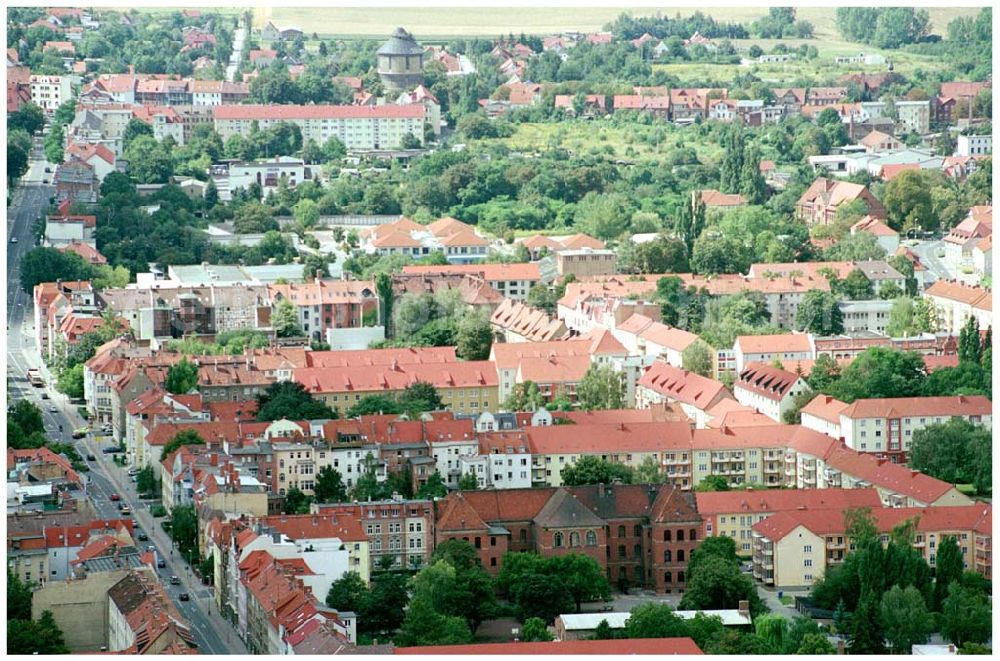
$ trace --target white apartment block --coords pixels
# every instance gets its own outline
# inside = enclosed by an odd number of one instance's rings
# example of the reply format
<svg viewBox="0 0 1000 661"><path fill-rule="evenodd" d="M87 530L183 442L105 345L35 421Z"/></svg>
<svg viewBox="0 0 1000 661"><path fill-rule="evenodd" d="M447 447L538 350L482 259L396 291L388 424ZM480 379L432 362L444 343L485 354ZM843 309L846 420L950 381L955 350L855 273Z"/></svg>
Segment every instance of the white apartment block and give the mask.
<svg viewBox="0 0 1000 661"><path fill-rule="evenodd" d="M893 301L889 300L873 299L860 301L843 301L838 304L843 318L844 333L849 334L864 332L871 332L885 335L885 330L889 320L889 316Z"/></svg>
<svg viewBox="0 0 1000 661"><path fill-rule="evenodd" d="M422 105L408 105L356 106L314 105L305 106L285 105L225 105L212 107L215 128L224 141L232 135L249 136L253 125L264 131L282 122L289 122L299 126L304 143L312 139L322 146L332 137L338 138L348 149L359 150L400 149L404 135L410 134L423 144L424 109Z"/></svg>
<svg viewBox="0 0 1000 661"><path fill-rule="evenodd" d="M984 135L959 135L957 139L956 155L961 156L972 156L988 154L992 152L992 134L986 134Z"/></svg>
<svg viewBox="0 0 1000 661"><path fill-rule="evenodd" d="M29 80L31 100L33 104L37 105L47 113L54 113L60 105L72 98L72 91L71 78L67 76L48 76L32 75Z"/></svg>

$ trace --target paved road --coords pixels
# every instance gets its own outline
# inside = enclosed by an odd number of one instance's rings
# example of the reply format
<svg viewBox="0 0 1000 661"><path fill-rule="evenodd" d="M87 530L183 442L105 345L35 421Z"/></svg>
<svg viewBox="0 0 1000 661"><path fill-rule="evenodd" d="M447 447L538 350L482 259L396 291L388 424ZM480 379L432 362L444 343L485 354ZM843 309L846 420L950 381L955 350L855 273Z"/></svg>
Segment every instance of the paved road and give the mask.
<svg viewBox="0 0 1000 661"><path fill-rule="evenodd" d="M33 245L32 225L45 209L54 190L42 182L52 176L44 171L50 165L41 160L32 162L20 188L15 194L8 215L7 339L8 375L15 379L10 386L11 399L29 398L41 408L43 420L50 438L75 444L81 457L93 454L96 461L86 461L90 469L86 474L86 491L101 518L120 518L118 503L111 500L111 494L119 494L121 503L131 506L137 524L151 539L140 544L156 547L157 557L166 559L166 567L158 570L179 610L191 624L195 640L201 652L213 654L246 654L247 650L231 626L219 616L214 607L211 588L202 585L180 558L172 558L171 541L151 515L146 505L140 502L131 481L124 468L118 467L102 449L110 444L99 437L89 436L75 442L71 437L72 430L87 425L67 398L50 387L54 381L34 347L32 298L20 289L20 260ZM25 379L28 368L39 368L48 385L44 390L50 399L41 399L42 388L32 388ZM176 574L183 583L178 586L169 585L168 578ZM191 597L191 601L180 601L179 594L186 591ZM40 148L32 156L41 159Z"/></svg>

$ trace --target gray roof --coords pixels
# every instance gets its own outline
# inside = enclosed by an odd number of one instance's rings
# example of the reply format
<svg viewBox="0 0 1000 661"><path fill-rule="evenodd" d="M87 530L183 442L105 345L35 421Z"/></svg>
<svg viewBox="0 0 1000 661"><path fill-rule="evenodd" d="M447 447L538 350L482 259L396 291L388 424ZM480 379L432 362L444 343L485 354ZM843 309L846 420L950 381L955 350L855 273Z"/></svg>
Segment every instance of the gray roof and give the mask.
<svg viewBox="0 0 1000 661"><path fill-rule="evenodd" d="M393 33L388 41L378 49L377 54L393 56L419 55L423 55L423 49L407 31L399 26Z"/></svg>
<svg viewBox="0 0 1000 661"><path fill-rule="evenodd" d="M604 527L604 521L596 516L593 512L577 500L577 498L561 487L553 495L535 517L534 522L538 525L549 528Z"/></svg>
<svg viewBox="0 0 1000 661"><path fill-rule="evenodd" d="M904 279L904 276L886 262L881 260L872 260L870 261L862 261L856 262L856 268L860 270L869 280L877 281L878 280L899 280Z"/></svg>

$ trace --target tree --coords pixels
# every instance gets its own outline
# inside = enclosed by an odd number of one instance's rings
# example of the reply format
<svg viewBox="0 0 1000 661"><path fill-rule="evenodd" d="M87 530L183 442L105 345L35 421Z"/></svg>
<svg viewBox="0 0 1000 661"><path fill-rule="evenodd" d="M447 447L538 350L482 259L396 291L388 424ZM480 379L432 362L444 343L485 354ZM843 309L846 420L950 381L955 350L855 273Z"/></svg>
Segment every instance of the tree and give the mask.
<svg viewBox="0 0 1000 661"><path fill-rule="evenodd" d="M161 460L166 458L178 448L185 445L202 445L206 442L194 429L183 429L176 434L163 448L161 455Z"/></svg>
<svg viewBox="0 0 1000 661"><path fill-rule="evenodd" d="M396 640L398 646L420 646L469 644L472 640L472 634L463 618L456 616L446 616L439 613L428 598L413 596Z"/></svg>
<svg viewBox="0 0 1000 661"><path fill-rule="evenodd" d="M814 334L827 336L843 334L843 318L838 299L831 293L819 290L810 290L803 296L796 313L796 330L806 331Z"/></svg>
<svg viewBox="0 0 1000 661"><path fill-rule="evenodd" d="M305 514L309 513L311 498L295 487L286 490L282 512L285 514Z"/></svg>
<svg viewBox="0 0 1000 661"><path fill-rule="evenodd" d="M139 183L167 183L173 172L174 165L171 150L172 141L168 138L161 143L151 136L142 135L135 138L124 151L124 155L129 164L129 175Z"/></svg>
<svg viewBox="0 0 1000 661"><path fill-rule="evenodd" d="M375 277L375 286L380 300L381 322L386 328L386 337L393 337L389 325L393 311L394 293L392 287L392 281L388 273L378 273Z"/></svg>
<svg viewBox="0 0 1000 661"><path fill-rule="evenodd" d="M958 581L962 578L964 567L961 552L956 537L948 535L939 541L935 570L934 597L934 605L940 611L948 595L949 588L952 583Z"/></svg>
<svg viewBox="0 0 1000 661"><path fill-rule="evenodd" d="M234 212L233 221L235 231L239 234L264 233L270 231L279 231L280 229L269 208L256 199L241 206Z"/></svg>
<svg viewBox="0 0 1000 661"><path fill-rule="evenodd" d="M32 593L30 584L23 582L17 574L7 567L7 618L8 622L12 620L31 620Z"/></svg>
<svg viewBox="0 0 1000 661"><path fill-rule="evenodd" d="M151 466L146 465L136 475L136 488L139 494L150 494L154 495L159 493L160 489L160 483Z"/></svg>
<svg viewBox="0 0 1000 661"><path fill-rule="evenodd" d="M682 240L659 235L655 239L636 245L631 256L631 264L627 271L638 273L683 273L689 271L688 252L687 248Z"/></svg>
<svg viewBox="0 0 1000 661"><path fill-rule="evenodd" d="M710 492L729 491L729 484L725 477L720 475L708 475L699 482L695 487L695 491L702 492Z"/></svg>
<svg viewBox="0 0 1000 661"><path fill-rule="evenodd" d="M984 643L990 638L992 621L990 604L983 595L956 582L952 582L949 588L948 596L942 605L940 625L942 635L957 646L961 646L967 643Z"/></svg>
<svg viewBox="0 0 1000 661"><path fill-rule="evenodd" d="M33 103L26 103L17 111L9 114L7 119L8 131L23 130L30 136L44 127L45 122L44 111L38 106Z"/></svg>
<svg viewBox="0 0 1000 661"><path fill-rule="evenodd" d="M315 500L320 503L334 503L347 501L347 492L342 480L341 474L330 466L325 466L318 472L314 487L314 492Z"/></svg>
<svg viewBox="0 0 1000 661"><path fill-rule="evenodd" d="M878 593L870 587L862 595L857 608L852 617L852 627L847 647L848 651L852 654L880 654L885 652L884 636L881 623Z"/></svg>
<svg viewBox="0 0 1000 661"><path fill-rule="evenodd" d="M630 219L634 210L629 199L623 193L610 193L606 194L590 191L577 203L574 219L574 225L579 231L604 240L616 238L627 231Z"/></svg>
<svg viewBox="0 0 1000 661"><path fill-rule="evenodd" d="M570 486L576 486L590 484L609 484L618 479L623 483L628 484L632 482L632 472L630 468L616 462L610 462L591 455L587 455L580 458L576 463L563 468L561 473L563 484Z"/></svg>
<svg viewBox="0 0 1000 661"><path fill-rule="evenodd" d="M544 398L537 385L530 380L515 384L511 394L503 405L503 408L510 411L524 411L533 412L544 407Z"/></svg>
<svg viewBox="0 0 1000 661"><path fill-rule="evenodd" d="M576 607L576 613L580 611L583 602L599 600L607 600L610 596L610 588L605 573L597 562L589 556L577 553L570 553L563 555L555 556L547 559L544 566L545 570L552 578L553 582L566 591Z"/></svg>
<svg viewBox="0 0 1000 661"><path fill-rule="evenodd" d="M45 610L38 621L19 619L8 621L7 640L7 653L13 655L54 654L66 654L70 652L65 644L62 633L55 621L51 611Z"/></svg>
<svg viewBox="0 0 1000 661"><path fill-rule="evenodd" d="M301 336L303 332L298 320L298 311L295 305L289 299L281 299L275 306L271 321L276 333L277 337L294 337Z"/></svg>
<svg viewBox="0 0 1000 661"><path fill-rule="evenodd" d="M837 650L825 635L818 633L806 634L801 644L797 649L795 653L798 655L832 655L837 654Z"/></svg>
<svg viewBox="0 0 1000 661"><path fill-rule="evenodd" d="M419 413L443 409L443 403L438 392L430 383L423 381L416 381L405 388L398 400L403 411L410 413Z"/></svg>
<svg viewBox="0 0 1000 661"><path fill-rule="evenodd" d="M295 218L301 227L306 228L312 228L318 221L320 217L319 207L315 201L308 199L303 199L296 203L293 209L293 213Z"/></svg>
<svg viewBox="0 0 1000 661"><path fill-rule="evenodd" d="M968 319L961 329L958 344L958 354L960 363L975 364L979 364L981 360L983 347L981 343L978 321L974 315L970 315Z"/></svg>
<svg viewBox="0 0 1000 661"><path fill-rule="evenodd" d="M824 392L848 403L860 398L912 397L920 394L923 382L926 377L926 370L922 357L914 352L905 352L883 347L875 347L866 350L857 356L842 372L841 377L830 385Z"/></svg>
<svg viewBox="0 0 1000 661"><path fill-rule="evenodd" d="M886 210L888 224L897 231L904 232L913 227L919 227L926 231L937 229L939 221L933 210L933 202L931 194L932 186L930 181L921 170L905 170L886 184L883 196L882 203Z"/></svg>
<svg viewBox="0 0 1000 661"><path fill-rule="evenodd" d="M964 484L972 483L985 492L990 489L992 482L991 461L992 446L990 429L969 422L961 418L951 418L947 422L932 424L913 433L910 452L910 464L914 468L946 482Z"/></svg>
<svg viewBox="0 0 1000 661"><path fill-rule="evenodd" d="M447 495L448 490L439 471L435 471L417 491L417 497L421 499L429 499L442 498Z"/></svg>
<svg viewBox="0 0 1000 661"><path fill-rule="evenodd" d="M304 420L335 419L337 415L328 405L314 398L305 388L302 384L292 381L286 381L273 383L262 393L257 396L257 420L268 422L281 419Z"/></svg>
<svg viewBox="0 0 1000 661"><path fill-rule="evenodd" d="M153 138L153 129L151 125L137 118L131 118L128 122L122 135L123 149L127 149L137 137L145 136Z"/></svg>
<svg viewBox="0 0 1000 661"><path fill-rule="evenodd" d="M214 179L210 178L206 185L204 197L205 208L209 210L213 209L219 204L219 198L218 189L215 183Z"/></svg>
<svg viewBox="0 0 1000 661"><path fill-rule="evenodd" d="M523 642L549 642L554 640L554 636L548 629L545 623L541 618L531 617L524 622L522 628L520 638Z"/></svg>
<svg viewBox="0 0 1000 661"><path fill-rule="evenodd" d="M881 622L885 632L886 639L895 653L910 654L913 645L926 643L929 639L932 629L932 623L922 595L915 587L909 586L904 589L900 585L895 585L881 597Z"/></svg>
<svg viewBox="0 0 1000 661"><path fill-rule="evenodd" d="M902 296L903 290L893 282L885 282L880 286L878 294L879 298L883 300L894 300Z"/></svg>
<svg viewBox="0 0 1000 661"><path fill-rule="evenodd" d="M84 366L81 362L72 367L62 370L59 374L57 381L57 389L71 398L84 398Z"/></svg>
<svg viewBox="0 0 1000 661"><path fill-rule="evenodd" d="M647 602L633 608L625 624L624 633L626 637L631 639L640 638L644 639L653 638L682 637L687 635L687 628L683 619L676 615L672 607L663 603Z"/></svg>
<svg viewBox="0 0 1000 661"><path fill-rule="evenodd" d="M478 481L476 477L473 473L465 473L459 478L457 485L458 490L467 491L473 491L478 489Z"/></svg>
<svg viewBox="0 0 1000 661"><path fill-rule="evenodd" d="M592 364L584 375L577 387L576 393L579 406L586 410L620 409L624 407L624 384L621 373L617 372L610 366Z"/></svg>
<svg viewBox="0 0 1000 661"><path fill-rule="evenodd" d="M843 280L832 282L834 290L849 300L867 300L873 298L873 288L871 282L860 269L854 268Z"/></svg>
<svg viewBox="0 0 1000 661"><path fill-rule="evenodd" d="M346 417L353 418L365 415L398 414L404 411L397 400L390 396L378 394L376 395L367 395L363 397L352 406L347 412Z"/></svg>
<svg viewBox="0 0 1000 661"><path fill-rule="evenodd" d="M364 608L358 612L359 618L359 626L363 632L370 634L380 634L384 632L393 632L399 628L405 617L405 609L409 600L406 575L394 572L382 572L373 575L371 588L367 599L363 602Z"/></svg>
<svg viewBox="0 0 1000 661"><path fill-rule="evenodd" d="M191 562L198 552L198 520L193 504L173 507L171 519L171 537L177 544L183 556Z"/></svg>
<svg viewBox="0 0 1000 661"><path fill-rule="evenodd" d="M762 639L771 650L779 651L783 649L788 635L788 620L784 617L780 615L767 614L758 617L753 621L755 634Z"/></svg>
<svg viewBox="0 0 1000 661"><path fill-rule="evenodd" d="M680 609L706 610L736 608L741 600L749 600L751 613L756 616L768 610L757 594L756 587L750 577L740 572L739 566L724 558L713 555L700 562L693 571L689 565L687 579L687 588L680 603Z"/></svg>
<svg viewBox="0 0 1000 661"><path fill-rule="evenodd" d="M189 393L197 387L199 379L199 371L197 365L188 361L187 358L183 358L181 361L171 366L168 370L165 381L164 386L167 391L173 394L181 395Z"/></svg>
<svg viewBox="0 0 1000 661"><path fill-rule="evenodd" d="M489 356L492 343L492 333L489 320L483 312L477 311L467 313L463 316L458 326L456 354L464 360L486 360Z"/></svg>
<svg viewBox="0 0 1000 661"><path fill-rule="evenodd" d="M711 377L713 370L713 354L711 348L703 341L699 339L692 343L682 351L682 364L684 369L706 377Z"/></svg>
<svg viewBox="0 0 1000 661"><path fill-rule="evenodd" d="M766 193L766 187L763 175L760 171L760 153L755 147L750 147L745 152L740 178L741 179L739 191L745 199L749 205L758 205L765 203Z"/></svg>
<svg viewBox="0 0 1000 661"><path fill-rule="evenodd" d="M55 248L39 247L28 251L20 260L20 280L22 288L27 293L31 294L37 284L59 280L87 280L91 278L92 269L80 256L72 252L61 252Z"/></svg>
<svg viewBox="0 0 1000 661"><path fill-rule="evenodd" d="M353 612L359 614L366 608L366 603L369 598L369 588L357 572L350 571L345 573L338 579L332 582L325 600L326 605L342 612Z"/></svg>

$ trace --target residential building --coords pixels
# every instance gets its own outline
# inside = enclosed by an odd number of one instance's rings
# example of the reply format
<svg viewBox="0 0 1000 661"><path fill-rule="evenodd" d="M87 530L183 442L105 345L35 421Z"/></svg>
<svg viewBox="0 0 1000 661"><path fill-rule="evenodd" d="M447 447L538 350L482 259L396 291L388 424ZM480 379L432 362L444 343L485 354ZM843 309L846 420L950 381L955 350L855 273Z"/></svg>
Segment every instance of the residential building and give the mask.
<svg viewBox="0 0 1000 661"><path fill-rule="evenodd" d="M72 79L68 76L52 76L32 75L29 79L31 102L41 108L50 116L64 103L72 99Z"/></svg>
<svg viewBox="0 0 1000 661"><path fill-rule="evenodd" d="M976 318L980 328L985 329L993 324L992 309L992 292L984 287L965 284L950 280L938 280L925 290L924 295L936 307L939 331L957 336L970 317Z"/></svg>
<svg viewBox="0 0 1000 661"><path fill-rule="evenodd" d="M436 252L442 252L450 264L462 265L478 263L484 259L488 253L489 241L478 234L473 227L453 218L445 217L427 225L422 225L404 217L395 222L376 225L361 233L361 248L366 252L382 255L401 254L416 258Z"/></svg>
<svg viewBox="0 0 1000 661"><path fill-rule="evenodd" d="M793 408L795 396L810 390L804 379L796 373L764 364L749 364L740 371L734 384L733 393L739 403L753 408L779 423L784 423L783 415Z"/></svg>
<svg viewBox="0 0 1000 661"><path fill-rule="evenodd" d="M733 349L736 362L735 368L737 372L741 372L750 363L760 363L769 364L777 361L786 364L792 361L810 360L814 358L815 354L810 335L805 333L794 333L790 334L762 335L743 335L736 338Z"/></svg>
<svg viewBox="0 0 1000 661"><path fill-rule="evenodd" d="M610 275L617 272L617 254L614 250L604 249L583 248L578 250L560 250L555 253L555 258L558 274L563 277L571 275L577 278L598 275Z"/></svg>
<svg viewBox="0 0 1000 661"><path fill-rule="evenodd" d="M191 627L182 616L152 570L131 572L108 591L108 651L130 654L147 654L188 653L197 648Z"/></svg>
<svg viewBox="0 0 1000 661"><path fill-rule="evenodd" d="M841 564L854 547L846 529L845 518L842 511L825 509L821 510L791 510L775 514L753 525L753 570L755 578L776 588L808 587L824 576L830 568ZM936 563L936 547L946 536L955 538L962 553L963 563L969 570L983 573L990 560L978 558L977 551L991 547L991 506L982 502L958 507L892 508L878 508L871 511L883 545L887 543L892 529L905 522L913 522L915 530L912 545L933 569Z"/></svg>
<svg viewBox="0 0 1000 661"><path fill-rule="evenodd" d="M322 145L332 137L338 138L350 150L400 149L404 135L411 135L422 144L423 138L424 108L420 105L343 106L327 105L268 105L236 104L212 107L215 128L224 141L232 135L249 136L253 124L263 131L280 122L290 122L299 127L304 141L313 140Z"/></svg>
<svg viewBox="0 0 1000 661"><path fill-rule="evenodd" d="M47 247L63 248L75 243L82 243L96 248L96 241L94 237L97 218L92 215L70 215L66 216L46 216L43 245Z"/></svg>
<svg viewBox="0 0 1000 661"><path fill-rule="evenodd" d="M518 301L526 300L529 290L541 281L541 273L537 263L512 263L508 264L454 264L446 266L419 266L411 265L403 266L402 275L436 275L457 273L479 276L505 297Z"/></svg>
<svg viewBox="0 0 1000 661"><path fill-rule="evenodd" d="M968 135L960 134L957 139L957 145L955 154L959 156L978 156L992 154L992 134L974 135Z"/></svg>
<svg viewBox="0 0 1000 661"><path fill-rule="evenodd" d="M384 558L392 558L396 567L418 569L427 565L433 551L435 517L433 513L433 502L429 500L394 498L389 500L354 503L324 504L317 503L312 506L313 512L324 515L332 515L342 518L351 517L358 521L364 530L369 550L369 566L364 569L363 576L377 568Z"/></svg>
<svg viewBox="0 0 1000 661"><path fill-rule="evenodd" d="M729 537L735 541L737 555L748 558L752 556L753 539L752 528L755 524L781 512L794 511L832 510L842 512L847 510L866 507L874 509L881 507L882 502L876 489L870 488L842 489L837 488L824 489L768 490L755 490L716 492L696 492L695 496L698 512L705 520L705 536ZM781 462L780 450L774 457Z"/></svg>
<svg viewBox="0 0 1000 661"><path fill-rule="evenodd" d="M884 220L867 215L852 226L850 231L852 235L864 232L873 235L877 241L885 250L887 255L894 255L899 246L900 242L899 233L894 230L886 224Z"/></svg>
<svg viewBox="0 0 1000 661"><path fill-rule="evenodd" d="M861 200L866 206L866 213L874 217L885 218L885 211L881 204L865 186L842 181L836 181L820 177L805 191L796 204L796 215L810 225L833 223L837 208L843 203Z"/></svg>
<svg viewBox="0 0 1000 661"><path fill-rule="evenodd" d="M275 306L287 299L294 305L298 314L298 322L304 333L318 341L325 341L331 329L356 329L377 324L379 301L373 281L333 280L318 277L310 281L299 284L269 284L267 288L268 296Z"/></svg>
<svg viewBox="0 0 1000 661"><path fill-rule="evenodd" d="M497 341L510 342L546 342L559 339L567 335L568 330L561 320L551 318L543 311L509 299L504 299L491 316L490 324Z"/></svg>
<svg viewBox="0 0 1000 661"><path fill-rule="evenodd" d="M897 123L904 131L917 133L923 135L929 133L931 102L928 100L908 101L904 100L896 100L895 105L897 116Z"/></svg>
<svg viewBox="0 0 1000 661"><path fill-rule="evenodd" d="M722 383L656 359L642 375L636 387L636 408L648 408L653 405L665 403L678 404L686 415L693 420L698 428L704 428L707 421L707 411L724 399L734 399Z"/></svg>
<svg viewBox="0 0 1000 661"><path fill-rule="evenodd" d="M940 424L959 417L976 425L990 426L992 421L991 404L987 398L977 395L937 397L887 398L859 399L849 405L824 395L817 395L802 411L802 425L843 441L850 448L859 452L868 452L896 463L906 463L914 433L932 424Z"/></svg>

